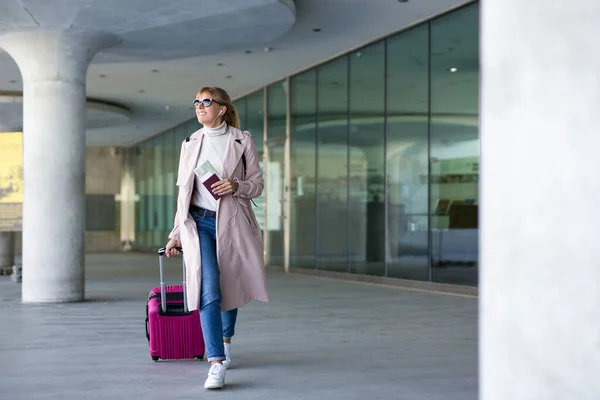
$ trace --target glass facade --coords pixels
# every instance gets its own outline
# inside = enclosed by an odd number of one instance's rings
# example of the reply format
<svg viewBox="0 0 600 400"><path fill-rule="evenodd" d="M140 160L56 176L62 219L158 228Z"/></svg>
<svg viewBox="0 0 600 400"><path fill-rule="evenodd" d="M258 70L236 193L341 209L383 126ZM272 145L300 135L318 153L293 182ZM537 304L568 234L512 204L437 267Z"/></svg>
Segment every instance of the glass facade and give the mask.
<svg viewBox="0 0 600 400"><path fill-rule="evenodd" d="M234 102L240 117L242 128L251 132L263 161L265 190L255 210L265 238L265 253L271 265L470 285L477 285L479 141L478 116L479 62L479 3L472 3L267 86ZM153 249L165 243L175 210L175 177L181 141L200 127L194 119L129 149L136 175L136 249Z"/></svg>
<svg viewBox="0 0 600 400"><path fill-rule="evenodd" d="M177 189L175 185L178 163L182 141L201 127L196 120L191 120L170 130L128 149L125 158L134 171L136 196L135 207L135 239L132 245L135 249L144 250L154 250L165 245L168 234L172 228L176 207Z"/></svg>

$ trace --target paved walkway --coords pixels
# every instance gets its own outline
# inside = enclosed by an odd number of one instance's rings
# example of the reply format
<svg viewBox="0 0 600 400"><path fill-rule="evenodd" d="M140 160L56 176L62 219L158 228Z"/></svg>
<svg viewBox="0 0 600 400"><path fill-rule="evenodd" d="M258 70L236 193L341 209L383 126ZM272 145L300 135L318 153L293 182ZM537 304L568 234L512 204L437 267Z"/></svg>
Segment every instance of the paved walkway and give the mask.
<svg viewBox="0 0 600 400"><path fill-rule="evenodd" d="M151 362L144 331L145 300L148 290L158 283L157 260L151 254L88 255L87 260L87 302L50 305L20 305L20 285L0 276L0 400L119 400L123 399L170 400L202 399L271 400L306 399L347 400L351 399L466 400L477 399L477 301L471 298L435 294L313 277L272 273L269 279L271 303L253 302L240 311L233 351L233 368L228 372L226 390L207 393L202 387L209 365L204 361ZM180 263L168 261L170 282L180 279Z"/></svg>

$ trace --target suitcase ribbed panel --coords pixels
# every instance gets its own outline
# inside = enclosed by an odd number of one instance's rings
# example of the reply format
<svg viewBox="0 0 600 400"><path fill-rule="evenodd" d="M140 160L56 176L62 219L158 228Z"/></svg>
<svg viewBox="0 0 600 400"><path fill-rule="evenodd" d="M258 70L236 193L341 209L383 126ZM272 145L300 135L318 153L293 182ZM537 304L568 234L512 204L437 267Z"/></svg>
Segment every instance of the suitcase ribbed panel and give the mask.
<svg viewBox="0 0 600 400"><path fill-rule="evenodd" d="M190 315L182 316L159 316L161 342L163 346L160 357L163 359L186 359L204 355L204 344L202 339L202 333L200 327L200 320L197 310Z"/></svg>

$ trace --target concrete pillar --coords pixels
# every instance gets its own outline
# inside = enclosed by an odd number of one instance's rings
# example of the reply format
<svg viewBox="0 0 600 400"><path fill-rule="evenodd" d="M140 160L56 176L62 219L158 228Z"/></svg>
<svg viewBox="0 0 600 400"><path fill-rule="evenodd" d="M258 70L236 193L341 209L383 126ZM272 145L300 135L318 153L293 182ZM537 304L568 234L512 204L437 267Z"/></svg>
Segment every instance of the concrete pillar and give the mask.
<svg viewBox="0 0 600 400"><path fill-rule="evenodd" d="M600 169L600 125L598 119L600 107L600 23L600 2L587 0L552 2L537 0L492 0L482 2L481 37L482 96L481 101L481 195L480 398L484 400L531 400L600 399L600 262L599 227Z"/></svg>
<svg viewBox="0 0 600 400"><path fill-rule="evenodd" d="M0 36L0 46L14 58L20 69L23 80L24 96L23 112L24 150L23 270L22 302L57 302L78 301L84 299L85 167L85 85L87 68L91 59L99 49L117 43L115 36L104 34L95 34L73 30L59 31L37 30L33 31L8 33Z"/></svg>
<svg viewBox="0 0 600 400"><path fill-rule="evenodd" d="M14 264L14 258L15 254L14 249L14 242L15 236L14 232L0 232L0 270L4 271L8 271L10 267L12 271L12 267Z"/></svg>

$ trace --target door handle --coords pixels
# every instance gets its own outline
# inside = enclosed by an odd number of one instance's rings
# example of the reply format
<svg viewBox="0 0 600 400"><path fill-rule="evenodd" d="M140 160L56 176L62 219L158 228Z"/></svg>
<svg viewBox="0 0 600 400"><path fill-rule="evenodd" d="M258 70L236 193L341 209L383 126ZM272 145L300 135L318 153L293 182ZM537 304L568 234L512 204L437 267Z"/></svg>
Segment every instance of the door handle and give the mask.
<svg viewBox="0 0 600 400"><path fill-rule="evenodd" d="M285 219L285 215L284 210L285 199L280 199L279 202L279 216L281 219Z"/></svg>

